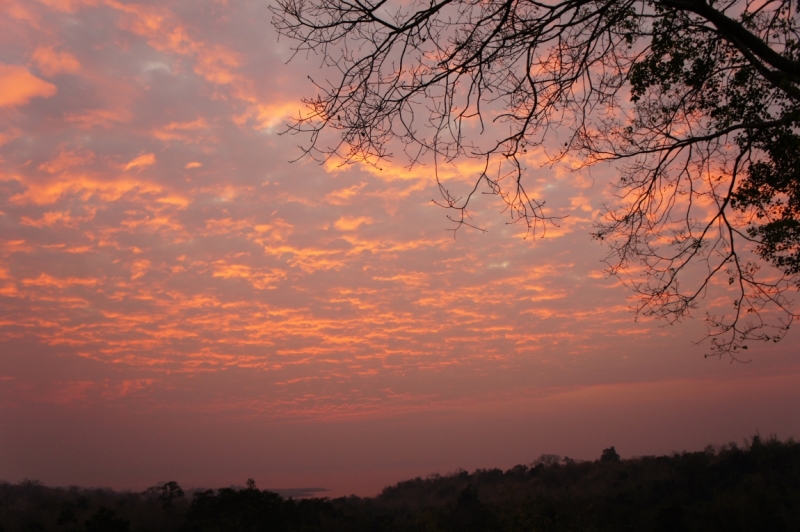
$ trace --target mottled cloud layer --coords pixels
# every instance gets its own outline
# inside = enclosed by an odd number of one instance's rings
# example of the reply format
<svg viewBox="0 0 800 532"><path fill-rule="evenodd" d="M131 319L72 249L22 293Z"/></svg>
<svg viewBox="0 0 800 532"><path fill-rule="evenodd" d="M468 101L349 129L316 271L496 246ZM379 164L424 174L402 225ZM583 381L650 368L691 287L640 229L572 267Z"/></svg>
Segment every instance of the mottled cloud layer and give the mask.
<svg viewBox="0 0 800 532"><path fill-rule="evenodd" d="M297 137L279 135L287 118L301 112L300 96L314 94L306 75L317 63L297 60L287 65L289 47L270 30L268 4L262 1L124 2L109 0L3 0L0 10L0 380L0 410L11 427L33 412L44 427L56 416L112 408L115 416L133 420L149 413L297 423L390 419L414 414L425 420L442 409L461 413L457 423L469 423L471 409L601 386L606 393L656 381L736 378L730 386L746 386L734 370L720 376L719 363L702 363L702 349L691 346L703 333L698 322L666 329L633 320L625 288L603 275L603 248L587 235L608 196L604 168L593 176L531 164L531 193L545 196L553 215L569 215L542 240L523 240L490 196L479 198L475 213L487 234L462 229L454 239L444 211L430 203L438 194L429 166L406 169L400 159L375 167L321 165L301 158ZM748 373L765 378L799 374L792 356L796 335L763 352ZM469 162L440 172L455 187L470 183ZM0 477L35 474L0 461ZM139 477L98 478L96 483L138 482ZM399 470L388 456L373 469ZM36 463L36 454L28 454L16 464ZM217 482L217 472L196 482ZM69 480L54 467L52 478Z"/></svg>

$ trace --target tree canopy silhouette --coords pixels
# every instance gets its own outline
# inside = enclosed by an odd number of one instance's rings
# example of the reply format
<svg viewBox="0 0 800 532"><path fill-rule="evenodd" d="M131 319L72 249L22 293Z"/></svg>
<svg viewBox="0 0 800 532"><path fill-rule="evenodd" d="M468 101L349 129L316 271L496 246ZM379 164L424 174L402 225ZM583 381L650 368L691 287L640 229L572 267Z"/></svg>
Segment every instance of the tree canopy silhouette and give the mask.
<svg viewBox="0 0 800 532"><path fill-rule="evenodd" d="M114 532L137 531L164 532L413 532L423 531L458 532L582 531L659 530L745 531L796 532L800 521L800 443L756 436L739 443L705 447L705 451L622 459L612 447L604 449L598 461L581 461L550 454L509 469L477 469L471 473L464 470L409 479L387 487L374 497L357 497L286 499L277 493L258 489L252 479L244 487L194 491L190 501L178 496L165 508L156 493L175 493L181 488L173 481L142 493L116 492L107 489L53 488L32 480L14 484L0 482L0 529L10 531L72 532L83 531Z"/></svg>
<svg viewBox="0 0 800 532"><path fill-rule="evenodd" d="M787 0L278 0L272 21L280 34L292 40L296 54L317 55L334 81L314 81L318 96L304 100L308 110L289 125L291 132L308 134L304 152L314 158L378 164L400 146L412 165L432 161L436 168L460 158L478 158L482 163L473 185L462 194L454 193L436 176L442 196L436 203L448 209L456 228L472 224L468 209L477 192L493 193L503 199L511 223L522 224L534 238L553 220L544 209L544 200L526 192L525 169L534 153L551 165L566 158L582 167L605 161L617 162L616 200L592 235L610 244L609 271L629 282L638 296L637 312L675 322L687 317L710 291L725 286L736 291L726 312L705 314L713 353L734 355L752 339L778 341L796 316L790 308L789 290L797 288L800 271L800 85L797 4Z"/></svg>

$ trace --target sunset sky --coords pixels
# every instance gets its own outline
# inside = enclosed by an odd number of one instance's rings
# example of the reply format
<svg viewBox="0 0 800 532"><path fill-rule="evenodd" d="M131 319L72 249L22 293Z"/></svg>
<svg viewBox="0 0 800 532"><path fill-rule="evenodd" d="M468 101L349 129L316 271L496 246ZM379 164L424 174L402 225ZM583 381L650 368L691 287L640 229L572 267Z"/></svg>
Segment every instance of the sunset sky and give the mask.
<svg viewBox="0 0 800 532"><path fill-rule="evenodd" d="M718 303L707 300L695 319L671 326L634 317L630 290L603 272L607 248L588 235L612 195L613 167L573 173L569 164L547 167L532 153L527 178L532 194L546 199L550 215L569 216L540 239L524 239L492 196L480 196L472 214L487 233L462 228L454 238L445 211L430 202L439 195L430 166L407 167L401 158L375 166L323 164L300 158L303 138L279 134L315 90L307 76L319 77L319 57L299 57L287 64L290 43L274 34L268 0L117 1L113 0L0 0L0 480L38 479L47 484L139 489L171 479L186 487L222 487L254 478L261 488L325 487L330 495L373 495L390 483L428 473L529 463L545 452L592 460L612 444L623 457L700 449L755 434L800 438L800 331L794 330L779 344L750 345L748 365L705 356L703 312ZM442 167L447 186L466 188L475 177L473 164Z"/></svg>

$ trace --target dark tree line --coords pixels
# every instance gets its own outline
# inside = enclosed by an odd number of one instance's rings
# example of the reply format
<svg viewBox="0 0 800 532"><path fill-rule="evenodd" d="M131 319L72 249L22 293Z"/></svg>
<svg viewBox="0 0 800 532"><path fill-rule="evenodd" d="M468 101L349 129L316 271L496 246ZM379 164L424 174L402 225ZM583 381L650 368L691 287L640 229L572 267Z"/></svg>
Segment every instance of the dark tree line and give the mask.
<svg viewBox="0 0 800 532"><path fill-rule="evenodd" d="M184 520L186 512L190 505L179 485L174 481L150 488L143 493L127 492L118 492L108 489L55 488L47 487L36 481L27 480L17 484L0 483L0 532L43 532L50 531L73 532L107 532L154 531L165 532L178 530Z"/></svg>
<svg viewBox="0 0 800 532"><path fill-rule="evenodd" d="M751 340L779 341L795 317L790 296L800 281L800 17L795 0L411 0L277 0L273 23L281 35L290 39L297 53L320 60L329 80L313 80L319 94L305 100L307 112L290 125L290 131L305 135L304 153L323 160L364 161L377 165L400 150L411 164L429 164L434 175L440 166L464 158L478 158L483 166L470 189L452 190L440 181L441 200L457 227L473 224L468 211L472 198L481 191L502 198L510 223L523 224L533 236L543 233L551 219L541 198L529 195L525 179L527 154L536 152L552 165L566 158L583 166L615 161L618 174L616 197L592 235L609 244L608 271L628 281L638 296L637 312L675 322L690 315L708 293L734 288L727 310L706 315L713 352L735 354Z"/></svg>
<svg viewBox="0 0 800 532"><path fill-rule="evenodd" d="M285 499L276 493L259 489L251 479L244 488L195 491L190 502L174 481L137 494L95 490L49 488L34 482L0 485L0 529L5 532L64 531L109 532L414 532L563 532L678 531L729 532L763 530L778 532L800 530L800 443L755 437L744 445L729 444L718 448L710 446L705 450L623 460L613 447L606 449L597 461L583 462L546 454L532 463L505 470L483 469L411 479L386 488L376 497Z"/></svg>

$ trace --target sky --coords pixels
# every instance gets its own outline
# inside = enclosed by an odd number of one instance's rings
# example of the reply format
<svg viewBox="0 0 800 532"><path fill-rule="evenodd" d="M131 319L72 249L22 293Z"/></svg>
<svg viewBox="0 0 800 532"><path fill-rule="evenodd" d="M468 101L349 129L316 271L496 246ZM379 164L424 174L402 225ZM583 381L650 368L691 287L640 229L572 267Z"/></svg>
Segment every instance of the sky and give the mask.
<svg viewBox="0 0 800 532"><path fill-rule="evenodd" d="M276 38L267 1L0 0L0 480L37 479L47 484L141 489L171 479L186 487L239 486L252 477L262 489L325 487L328 495L374 495L387 485L415 476L529 463L545 452L591 461L612 444L623 457L702 449L756 434L800 438L800 333L794 329L778 344L751 345L748 364L706 357L701 318L671 326L634 316L630 289L604 272L607 248L589 237L611 196L612 167L576 172L568 165L542 166L532 154L526 178L533 194L546 199L550 215L568 216L539 239L527 239L507 220L496 197L479 196L472 214L486 233L463 228L454 236L445 211L431 203L439 197L430 165L408 169L401 158L373 166L324 164L300 157L303 138L280 133L315 90L307 76L320 74L318 57L290 59L290 43ZM440 170L449 187L466 190L476 175L468 160ZM696 316L721 303L708 299Z"/></svg>

